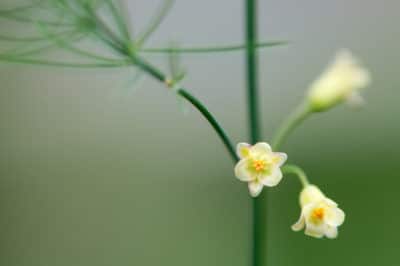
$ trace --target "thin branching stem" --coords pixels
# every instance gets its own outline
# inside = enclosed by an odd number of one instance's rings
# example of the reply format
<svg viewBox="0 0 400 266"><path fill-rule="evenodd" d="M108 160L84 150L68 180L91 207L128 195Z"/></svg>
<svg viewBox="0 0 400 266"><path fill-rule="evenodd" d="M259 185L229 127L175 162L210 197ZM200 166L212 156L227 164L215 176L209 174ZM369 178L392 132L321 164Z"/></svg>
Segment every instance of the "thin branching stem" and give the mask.
<svg viewBox="0 0 400 266"><path fill-rule="evenodd" d="M309 185L310 183L308 179L306 174L303 169L296 165L290 164L286 164L286 165L282 167L282 172L285 174L293 174L297 176L299 180L303 187L305 187Z"/></svg>
<svg viewBox="0 0 400 266"><path fill-rule="evenodd" d="M168 53L207 53L230 52L234 52L239 51L246 50L247 46L245 45L229 45L227 46L217 46L197 47L193 47L171 48L144 48L139 50L140 52L147 53L159 53L163 54ZM287 41L275 41L273 42L264 42L255 44L255 48L263 48L279 46L284 45L288 43Z"/></svg>
<svg viewBox="0 0 400 266"><path fill-rule="evenodd" d="M10 63L25 64L45 66L65 67L70 68L113 68L132 66L132 62L123 61L111 63L75 63L63 62L47 60L34 59L24 58L19 58L17 57L0 55L0 61L8 62Z"/></svg>
<svg viewBox="0 0 400 266"><path fill-rule="evenodd" d="M24 37L14 36L4 35L0 34L0 39L1 41L14 42L30 43L46 41L48 40L47 37L41 36L28 36ZM58 32L52 34L55 36L61 36L66 35L72 33L71 31L67 31L63 32Z"/></svg>
<svg viewBox="0 0 400 266"><path fill-rule="evenodd" d="M45 35L57 45L60 47L65 49L76 54L100 61L113 62L118 61L118 59L113 58L109 58L81 49L75 47L70 43L72 42L67 41L52 33L43 25L40 25L40 29L41 29L44 35Z"/></svg>
<svg viewBox="0 0 400 266"><path fill-rule="evenodd" d="M272 145L275 149L279 149L284 143L290 134L291 133L307 118L312 114L312 111L307 103L303 103L292 113L289 116L283 123L279 128L276 134L273 139L272 144Z"/></svg>
<svg viewBox="0 0 400 266"><path fill-rule="evenodd" d="M193 106L197 108L200 113L204 116L213 128L217 133L219 137L220 137L234 162L237 162L239 159L236 154L234 147L232 143L222 127L219 124L213 116L203 104L196 98L184 89L182 88L177 91L177 93L183 97L193 105Z"/></svg>
<svg viewBox="0 0 400 266"><path fill-rule="evenodd" d="M160 25L171 9L174 3L174 0L165 0L162 5L151 20L146 28L143 32L139 34L137 39L136 44L138 47L142 46L145 42Z"/></svg>
<svg viewBox="0 0 400 266"><path fill-rule="evenodd" d="M14 14L10 13L11 14L5 13L0 13L0 17L7 19L16 21L20 22L29 23L42 23L46 24L50 26L61 27L74 27L77 26L73 23L67 23L63 22L51 21L47 20L30 18Z"/></svg>
<svg viewBox="0 0 400 266"><path fill-rule="evenodd" d="M49 43L51 44L46 44L42 46L38 47L28 50L22 51L6 52L6 54L8 54L12 56L16 56L20 57L25 56L29 56L42 53L45 52L47 52L52 49L58 47L58 45L53 43ZM77 41L83 38L84 36L80 34L79 36L78 33L74 33L69 36L66 36L63 38L67 38L70 42Z"/></svg>
<svg viewBox="0 0 400 266"><path fill-rule="evenodd" d="M165 84L168 80L165 74L163 73L144 59L138 56L129 49L114 33L99 17L94 14L97 25L100 27L102 33L101 37L111 41L111 46L118 52L127 57L131 59L132 63L140 69L148 74L157 80ZM234 148L229 138L223 129L212 114L208 110L203 103L184 89L185 88L181 88L177 90L177 94L181 96L194 106L203 116L210 124L216 132L226 147L233 160L236 162L238 159Z"/></svg>
<svg viewBox="0 0 400 266"><path fill-rule="evenodd" d="M127 26L127 24L124 20L124 17L119 12L112 0L106 0L106 3L108 6L117 25L120 32L124 38L124 39L127 43L131 38L129 30Z"/></svg>

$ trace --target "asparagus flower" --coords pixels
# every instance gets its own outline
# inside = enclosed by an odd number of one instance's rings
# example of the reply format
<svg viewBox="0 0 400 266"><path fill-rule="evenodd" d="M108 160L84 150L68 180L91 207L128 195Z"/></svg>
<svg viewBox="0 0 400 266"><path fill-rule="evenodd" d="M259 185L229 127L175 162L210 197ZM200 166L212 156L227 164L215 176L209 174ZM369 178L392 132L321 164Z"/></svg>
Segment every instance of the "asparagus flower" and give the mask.
<svg viewBox="0 0 400 266"><path fill-rule="evenodd" d="M295 231L301 231L305 226L305 234L313 237L320 238L324 236L328 238L336 238L338 234L338 227L343 224L345 217L344 213L333 200L329 199L321 192L319 188L313 185L307 185L302 191L300 195L300 204L302 208L301 214L299 220L291 227Z"/></svg>
<svg viewBox="0 0 400 266"><path fill-rule="evenodd" d="M280 168L286 160L288 156L284 153L272 152L270 145L264 142L260 142L252 146L246 143L239 143L237 146L237 154L241 160L235 165L235 174L238 179L245 182L248 182L249 191L251 196L256 197L260 194L264 186L272 187L278 185L282 178L282 173Z"/></svg>

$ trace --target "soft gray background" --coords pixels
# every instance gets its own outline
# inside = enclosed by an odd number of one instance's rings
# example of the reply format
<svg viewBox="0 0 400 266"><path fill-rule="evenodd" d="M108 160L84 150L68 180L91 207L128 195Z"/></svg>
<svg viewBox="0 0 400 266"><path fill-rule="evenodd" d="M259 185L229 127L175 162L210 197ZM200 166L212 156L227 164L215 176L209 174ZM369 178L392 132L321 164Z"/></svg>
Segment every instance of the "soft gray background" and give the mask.
<svg viewBox="0 0 400 266"><path fill-rule="evenodd" d="M133 74L132 70L79 70L29 67L1 64L0 72L0 266L70 266L143 265L240 266L247 265L250 258L250 201L245 185L234 179L231 162L219 140L201 116L193 109L185 117L176 98L153 80L147 79L134 91L125 87ZM338 49L344 47L353 50L370 69L373 76L373 84L365 94L368 104L362 112L352 112L346 106L312 118L293 135L284 150L290 154L290 159L303 165L312 179L341 204L347 215L347 221L341 229L339 239L333 241L312 239L291 231L290 226L298 217L297 194L300 188L295 178L287 177L278 188L270 191L269 257L270 265L386 265L398 265L399 211L397 194L399 165L399 70L398 49L400 42L399 14L400 2L393 0L360 0L312 1L276 0L260 1L260 40L286 39L292 42L288 46L268 49L260 52L263 126L266 141L284 117L301 99L307 86L319 73ZM185 56L183 62L189 73L184 83L192 92L206 103L236 142L247 141L243 54L239 53ZM173 10L148 45L163 46L174 40L183 45L196 45L241 43L243 39L243 1L178 0ZM128 1L135 28L142 28L160 1ZM149 60L165 66L165 57L152 55Z"/></svg>

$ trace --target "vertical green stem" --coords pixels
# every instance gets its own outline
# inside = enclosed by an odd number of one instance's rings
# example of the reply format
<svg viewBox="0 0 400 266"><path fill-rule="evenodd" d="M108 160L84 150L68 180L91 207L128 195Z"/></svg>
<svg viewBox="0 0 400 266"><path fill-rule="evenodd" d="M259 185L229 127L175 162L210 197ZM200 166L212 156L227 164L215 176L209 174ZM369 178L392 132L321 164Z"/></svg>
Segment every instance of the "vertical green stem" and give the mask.
<svg viewBox="0 0 400 266"><path fill-rule="evenodd" d="M246 36L246 52L247 74L248 107L249 125L251 141L254 144L260 140L260 123L258 97L258 62L256 45L257 41L257 0L246 0L245 10ZM252 205L253 209L252 254L252 266L266 266L267 231L266 192L264 192L257 198L253 199Z"/></svg>
<svg viewBox="0 0 400 266"><path fill-rule="evenodd" d="M253 144L259 140L260 130L259 115L258 92L258 67L256 43L257 43L257 0L246 0L246 51L247 73L248 104L248 108L250 128L250 132L251 140Z"/></svg>

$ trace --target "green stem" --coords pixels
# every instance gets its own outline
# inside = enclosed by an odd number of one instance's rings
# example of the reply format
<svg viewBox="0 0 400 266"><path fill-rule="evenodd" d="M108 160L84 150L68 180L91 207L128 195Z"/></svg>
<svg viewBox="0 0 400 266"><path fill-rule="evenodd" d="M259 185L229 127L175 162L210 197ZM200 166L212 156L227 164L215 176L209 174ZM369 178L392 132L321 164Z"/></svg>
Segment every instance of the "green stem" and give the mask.
<svg viewBox="0 0 400 266"><path fill-rule="evenodd" d="M10 56L0 55L0 61L19 64L26 64L46 66L64 67L69 68L114 68L132 66L132 62L123 61L112 63L75 63L52 61L36 59L31 59L14 57Z"/></svg>
<svg viewBox="0 0 400 266"><path fill-rule="evenodd" d="M138 67L145 72L149 74L154 78L161 82L165 83L167 78L166 79L166 75L164 74L156 68L151 65L148 62L141 58L133 54L129 54L128 56L129 56L134 64Z"/></svg>
<svg viewBox="0 0 400 266"><path fill-rule="evenodd" d="M139 50L140 52L147 53L160 53L164 54L165 53L208 53L227 52L231 52L240 51L245 49L248 47L245 45L229 45L227 46L220 46L198 47L193 47L171 48L144 48ZM264 42L255 44L255 48L264 48L278 46L283 45L288 43L285 41L275 41L273 42Z"/></svg>
<svg viewBox="0 0 400 266"><path fill-rule="evenodd" d="M188 92L183 88L177 89L177 93L184 98L196 108L210 124L222 141L228 151L234 162L237 162L239 159L236 154L235 148L227 135L223 129L214 117L202 103L196 98ZM142 59L136 56L130 55L135 65L136 65L141 69L153 77L161 82L165 83L167 79L165 75L157 69Z"/></svg>
<svg viewBox="0 0 400 266"><path fill-rule="evenodd" d="M39 25L39 26L44 35L49 39L55 44L64 49L79 55L93 59L112 63L118 61L118 59L114 58L110 58L101 56L94 53L74 47L72 43L61 38L54 34L50 31L44 26L40 24Z"/></svg>
<svg viewBox="0 0 400 266"><path fill-rule="evenodd" d="M308 179L304 171L298 166L294 165L286 164L286 165L282 167L282 172L286 174L293 174L297 176L303 187L305 187L309 185L310 184Z"/></svg>
<svg viewBox="0 0 400 266"><path fill-rule="evenodd" d="M115 5L112 0L107 0L106 3L111 11L112 15L114 19L117 24L119 30L122 35L127 43L130 39L130 33L126 23L122 14L121 15L118 9Z"/></svg>
<svg viewBox="0 0 400 266"><path fill-rule="evenodd" d="M154 78L161 82L165 83L167 80L166 75L150 64L143 59L139 57L133 53L123 45L121 40L119 40L113 32L108 28L106 24L96 17L97 24L99 25L103 32L112 42L116 46L112 46L116 51L130 58L134 64L142 70L150 75ZM234 161L239 161L237 156L234 148L230 140L222 128L214 117L202 103L196 98L184 89L182 88L177 90L177 93L184 98L194 106L204 117L210 124L216 132L221 139L228 151Z"/></svg>
<svg viewBox="0 0 400 266"><path fill-rule="evenodd" d="M272 145L276 151L277 151L286 140L290 133L292 133L294 129L302 123L312 112L308 104L304 103L297 108L285 121L278 130L274 138L273 137Z"/></svg>
<svg viewBox="0 0 400 266"><path fill-rule="evenodd" d="M247 77L248 105L249 125L251 142L254 144L260 140L260 124L258 98L258 76L257 78L258 70L257 52L256 48L257 41L257 0L246 0L245 14L246 22L246 57ZM267 242L267 196L265 192L253 200L253 211L252 252L252 266L266 266Z"/></svg>
<svg viewBox="0 0 400 266"><path fill-rule="evenodd" d="M188 92L181 88L176 92L188 101L194 106L195 106L198 110L207 120L211 125L223 142L225 146L230 154L234 162L237 162L239 159L236 154L234 147L226 134L223 129L212 115L203 104Z"/></svg>
<svg viewBox="0 0 400 266"><path fill-rule="evenodd" d="M146 28L143 33L139 34L139 35L136 42L136 46L141 47L145 42L160 25L161 23L165 18L171 9L174 3L174 0L166 0L164 1L163 1L162 5L155 15L151 20Z"/></svg>

